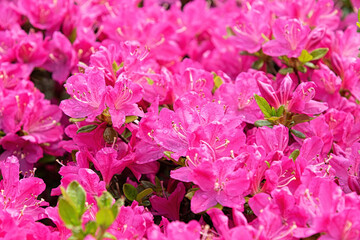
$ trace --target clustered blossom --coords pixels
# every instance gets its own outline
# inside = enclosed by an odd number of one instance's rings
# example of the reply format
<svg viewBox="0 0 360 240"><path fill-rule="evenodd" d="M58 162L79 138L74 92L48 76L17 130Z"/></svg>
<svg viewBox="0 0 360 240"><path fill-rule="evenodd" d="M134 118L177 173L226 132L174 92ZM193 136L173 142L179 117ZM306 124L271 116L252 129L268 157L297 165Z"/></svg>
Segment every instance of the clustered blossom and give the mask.
<svg viewBox="0 0 360 240"><path fill-rule="evenodd" d="M192 0L123 0L119 1L75 0L2 0L0 6L0 239L15 239L158 239L360 239L360 40L356 22L360 1L314 0ZM62 205L50 200L62 196L74 180L84 189L85 207L76 230L63 218ZM99 214L106 204L99 200L106 191L122 204L110 225L93 231L87 230L101 218ZM40 165L61 178L57 187L40 178L44 169L36 170ZM81 229L86 232L86 236L76 235ZM54 170L52 164L60 164L59 171Z"/></svg>

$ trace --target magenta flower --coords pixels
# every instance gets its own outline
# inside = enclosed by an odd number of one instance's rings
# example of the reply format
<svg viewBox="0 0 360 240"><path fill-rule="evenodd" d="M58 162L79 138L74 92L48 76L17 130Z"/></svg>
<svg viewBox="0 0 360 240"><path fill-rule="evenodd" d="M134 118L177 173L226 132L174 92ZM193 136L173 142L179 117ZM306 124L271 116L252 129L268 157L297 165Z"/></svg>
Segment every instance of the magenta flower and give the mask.
<svg viewBox="0 0 360 240"><path fill-rule="evenodd" d="M45 190L45 184L42 179L37 178L32 176L19 180L19 160L13 156L8 158L4 161L0 162L0 166L1 172L3 178L0 184L1 193L0 196L0 208L11 214L11 216L19 220L24 217L25 218L29 218L35 221L44 218L44 209L40 207L48 204L42 200L37 200L38 195Z"/></svg>
<svg viewBox="0 0 360 240"><path fill-rule="evenodd" d="M120 75L120 77L115 84L113 88L108 85L108 94L106 98L106 104L109 108L109 112L111 116L112 122L115 127L121 127L125 122L126 116L138 116L143 117L143 112L141 111L136 103L142 99L142 89L139 85L134 83L127 79L122 79Z"/></svg>
<svg viewBox="0 0 360 240"><path fill-rule="evenodd" d="M188 182L189 180L195 183L200 189L196 191L191 201L191 210L196 213L202 212L218 203L224 206L238 208L242 208L245 201L244 197L247 193L250 185L250 181L246 170L237 167L238 163L232 159L220 159L212 163L208 162L204 162L195 167L192 167L189 173L184 174L182 169L172 171L171 176L176 179Z"/></svg>
<svg viewBox="0 0 360 240"><path fill-rule="evenodd" d="M256 121L261 118L262 114L254 98L254 94L260 94L259 88L257 87L256 80L255 76L260 74L260 72L249 71L240 73L237 77L234 84L232 83L223 83L220 87L215 93L216 98L227 106L226 112L229 114L233 114L240 117L244 119L245 122L252 123Z"/></svg>
<svg viewBox="0 0 360 240"><path fill-rule="evenodd" d="M126 161L118 160L117 157L117 152L112 148L103 148L97 152L95 158L90 159L94 164L94 165L101 173L106 184L108 185L110 182L113 176L118 173L121 173L122 171L126 166Z"/></svg>
<svg viewBox="0 0 360 240"><path fill-rule="evenodd" d="M56 30L60 25L67 10L70 1L68 0L49 1L45 0L38 1L36 0L21 0L17 2L18 10L24 15L29 18L32 25L40 29L47 30Z"/></svg>
<svg viewBox="0 0 360 240"><path fill-rule="evenodd" d="M28 69L29 74L31 73L34 67L38 67L42 65L46 60L48 55L48 53L44 47L43 37L44 36L40 33L29 32L31 33L25 37L26 38L21 39L19 43L15 46L15 52L17 60L20 63L26 64L26 66Z"/></svg>
<svg viewBox="0 0 360 240"><path fill-rule="evenodd" d="M193 220L188 223L187 224L183 222L176 221L169 223L168 222L165 226L166 228L163 233L158 226L154 224L153 226L148 229L147 234L149 240L172 240L170 239L186 240L191 239L196 240L200 240L200 236L201 228L200 224L197 221Z"/></svg>
<svg viewBox="0 0 360 240"><path fill-rule="evenodd" d="M273 35L275 39L268 42L263 45L263 52L268 55L276 57L285 55L289 57L299 57L301 53L305 46L307 37L310 32L310 28L308 26L304 26L298 19L288 19L280 18L274 21L273 28Z"/></svg>
<svg viewBox="0 0 360 240"><path fill-rule="evenodd" d="M153 225L153 217L151 213L147 209L142 206L138 206L138 204L135 200L131 205L127 207L123 206L120 209L119 214L112 225L108 231L112 234L118 239L135 239L137 238L142 239L146 234L147 229Z"/></svg>
<svg viewBox="0 0 360 240"><path fill-rule="evenodd" d="M255 53L261 49L262 45L265 41L264 36L269 37L271 32L270 25L271 19L271 13L265 3L259 2L251 7L248 12L245 12L239 16L236 20L236 24L233 28L235 36L230 38L234 41L236 47L243 51L246 51L250 53Z"/></svg>
<svg viewBox="0 0 360 240"><path fill-rule="evenodd" d="M0 155L0 160L4 161L8 157L14 155L19 159L20 166L20 170L26 172L33 169L34 164L43 156L43 149L37 144L24 139L15 134L7 134L6 136L0 139L0 143L2 147L6 150Z"/></svg>
<svg viewBox="0 0 360 240"><path fill-rule="evenodd" d="M73 181L77 181L83 187L86 192L87 196L87 201L89 204L96 203L95 197L99 197L105 190L106 192L105 182L100 180L99 176L95 172L90 169L77 166L70 165L68 166L64 166L60 169L59 173L62 177L61 181L61 185L58 187L52 190L51 195L55 196L61 194L60 187L61 186L65 188Z"/></svg>
<svg viewBox="0 0 360 240"><path fill-rule="evenodd" d="M276 92L273 87L273 86L259 79L257 81L259 89L262 95L273 108L279 108L282 104L287 111L295 113L302 114L312 115L321 113L328 109L327 103L317 102L319 101L312 100L315 96L315 83L311 82L300 83L293 92L293 82L289 75L287 75L282 81L278 90Z"/></svg>
<svg viewBox="0 0 360 240"><path fill-rule="evenodd" d="M176 189L168 196L160 197L156 196L152 196L150 199L151 204L152 208L156 211L155 213L168 218L171 220L179 220L180 203L181 203L185 195L185 189L184 184L180 182L179 184L178 182Z"/></svg>
<svg viewBox="0 0 360 240"><path fill-rule="evenodd" d="M62 33L57 31L52 34L52 39L44 44L45 49L47 49L49 53L47 61L41 66L52 73L52 78L61 84L63 84L69 76L70 73L76 65L77 61L77 57L75 51L74 51L70 42Z"/></svg>
<svg viewBox="0 0 360 240"><path fill-rule="evenodd" d="M61 110L66 114L74 118L80 118L87 117L87 121L93 121L96 117L96 116L101 114L105 108L105 98L107 90L106 90L104 77L102 72L95 68L88 68L85 74L80 73L69 78L66 84L64 85L68 92L72 98L62 101L60 105Z"/></svg>

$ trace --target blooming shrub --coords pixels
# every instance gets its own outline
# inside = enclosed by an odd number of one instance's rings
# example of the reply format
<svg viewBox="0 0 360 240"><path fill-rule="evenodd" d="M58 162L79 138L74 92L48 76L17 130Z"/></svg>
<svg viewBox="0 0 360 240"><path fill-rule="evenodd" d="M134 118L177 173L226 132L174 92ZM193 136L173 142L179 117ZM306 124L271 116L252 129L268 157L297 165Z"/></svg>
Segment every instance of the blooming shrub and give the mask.
<svg viewBox="0 0 360 240"><path fill-rule="evenodd" d="M360 68L359 1L323 0L125 0L1 0L0 8L0 239L178 239L360 239Z"/></svg>

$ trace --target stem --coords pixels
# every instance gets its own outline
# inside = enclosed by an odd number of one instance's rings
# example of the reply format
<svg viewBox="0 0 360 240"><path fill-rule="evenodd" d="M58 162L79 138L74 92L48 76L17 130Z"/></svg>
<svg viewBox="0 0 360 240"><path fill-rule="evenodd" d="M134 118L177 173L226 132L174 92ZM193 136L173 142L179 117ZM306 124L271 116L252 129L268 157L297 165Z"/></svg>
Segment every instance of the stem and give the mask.
<svg viewBox="0 0 360 240"><path fill-rule="evenodd" d="M100 227L99 231L96 237L97 240L102 240L103 239L103 235L104 235L106 231L107 230L102 227Z"/></svg>

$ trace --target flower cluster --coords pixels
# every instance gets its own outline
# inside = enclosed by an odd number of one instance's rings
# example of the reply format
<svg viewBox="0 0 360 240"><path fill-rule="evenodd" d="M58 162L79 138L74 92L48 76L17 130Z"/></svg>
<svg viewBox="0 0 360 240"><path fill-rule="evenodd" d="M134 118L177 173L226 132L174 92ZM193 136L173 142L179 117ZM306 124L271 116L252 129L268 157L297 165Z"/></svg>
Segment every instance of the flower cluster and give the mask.
<svg viewBox="0 0 360 240"><path fill-rule="evenodd" d="M3 0L0 5L0 166L0 238L9 239L287 239L360 239L360 229L360 38L356 24L360 1L306 0L197 0L191 1L169 0L16 0ZM46 172L59 176L59 183L49 183Z"/></svg>

